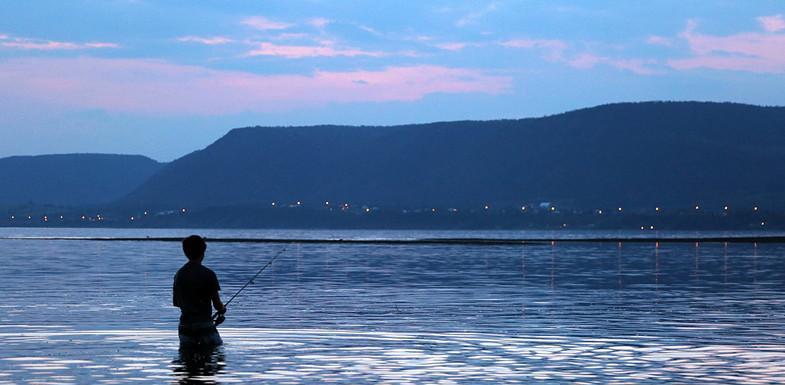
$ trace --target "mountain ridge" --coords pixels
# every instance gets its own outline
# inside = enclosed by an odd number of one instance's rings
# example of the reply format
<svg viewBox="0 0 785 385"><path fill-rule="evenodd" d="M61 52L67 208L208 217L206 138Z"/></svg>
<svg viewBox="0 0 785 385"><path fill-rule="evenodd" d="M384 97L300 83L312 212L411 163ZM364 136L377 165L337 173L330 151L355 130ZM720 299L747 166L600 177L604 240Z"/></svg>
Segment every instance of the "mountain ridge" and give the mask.
<svg viewBox="0 0 785 385"><path fill-rule="evenodd" d="M121 198L161 168L163 164L142 155L107 154L93 153L71 153L66 154L32 155L19 155L0 158L0 186L7 186L0 191L0 205L8 206L29 205L57 205L70 206L107 204Z"/></svg>
<svg viewBox="0 0 785 385"><path fill-rule="evenodd" d="M326 201L396 207L440 205L465 206L489 204L513 204L548 201L570 206L612 205L639 206L705 203L767 201L785 190L785 172L771 166L785 160L785 108L709 102L638 102L609 104L535 118L476 121L439 122L389 126L346 126L336 125L248 127L234 129L209 146L171 162L120 201L125 205L145 205L203 207L303 202L313 204Z"/></svg>

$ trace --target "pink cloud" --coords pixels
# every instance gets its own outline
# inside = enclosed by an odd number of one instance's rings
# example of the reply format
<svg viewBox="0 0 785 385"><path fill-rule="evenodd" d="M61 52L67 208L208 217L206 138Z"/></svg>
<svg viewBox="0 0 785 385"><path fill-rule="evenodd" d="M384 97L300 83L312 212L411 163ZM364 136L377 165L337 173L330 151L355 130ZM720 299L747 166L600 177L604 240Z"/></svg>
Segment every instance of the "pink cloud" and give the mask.
<svg viewBox="0 0 785 385"><path fill-rule="evenodd" d="M547 51L546 59L551 60L559 60L568 46L566 42L560 40L548 39L514 39L503 41L499 44L505 47L512 48L532 49L533 48L543 49Z"/></svg>
<svg viewBox="0 0 785 385"><path fill-rule="evenodd" d="M673 45L673 43L672 39L660 36L652 35L646 39L647 44L656 45L669 47Z"/></svg>
<svg viewBox="0 0 785 385"><path fill-rule="evenodd" d="M656 71L648 66L655 63L653 60L637 59L638 58L626 59L613 58L609 59L606 59L605 62L616 69L629 71L639 75L652 75L656 73Z"/></svg>
<svg viewBox="0 0 785 385"><path fill-rule="evenodd" d="M460 27L464 27L468 25L475 24L479 19L492 12L496 11L498 7L496 2L489 4L483 8L470 12L462 17L455 22L456 26Z"/></svg>
<svg viewBox="0 0 785 385"><path fill-rule="evenodd" d="M370 34L377 36L382 36L383 34L377 30L371 27L365 25L358 24L356 27Z"/></svg>
<svg viewBox="0 0 785 385"><path fill-rule="evenodd" d="M312 38L312 36L306 33L280 33L269 37L271 38L269 39L276 40L292 40Z"/></svg>
<svg viewBox="0 0 785 385"><path fill-rule="evenodd" d="M602 64L607 65L620 70L626 70L641 75L650 75L657 72L647 66L654 63L653 61L640 59L628 59L612 58L600 56L589 53L583 53L566 62L572 67L580 69L588 69L593 68L597 65Z"/></svg>
<svg viewBox="0 0 785 385"><path fill-rule="evenodd" d="M674 69L685 70L699 68L755 72L760 73L776 73L785 72L785 34L757 33L742 33L725 36L719 36L696 33L697 22L690 21L681 36L688 44L694 56L686 58L669 60L668 64Z"/></svg>
<svg viewBox="0 0 785 385"><path fill-rule="evenodd" d="M118 48L121 46L119 45L114 43L98 42L91 42L89 43L85 43L84 42L83 47L88 48Z"/></svg>
<svg viewBox="0 0 785 385"><path fill-rule="evenodd" d="M325 41L320 45L282 45L266 42L262 42L254 49L246 53L246 56L273 56L289 58L324 57L331 57L344 56L348 57L363 56L379 57L386 56L386 53L379 51L369 51L351 48L335 48L330 41Z"/></svg>
<svg viewBox="0 0 785 385"><path fill-rule="evenodd" d="M575 68L584 69L592 68L596 65L604 60L604 59L598 56L591 54L583 53L568 61L569 65Z"/></svg>
<svg viewBox="0 0 785 385"><path fill-rule="evenodd" d="M414 57L420 57L424 56L424 55L417 51L411 50L401 50L403 51L398 51L394 53L394 55L401 56L416 58Z"/></svg>
<svg viewBox="0 0 785 385"><path fill-rule="evenodd" d="M447 43L437 44L436 47L441 49L443 50L454 51L458 51L462 50L471 44L467 43L459 42L450 42L452 43Z"/></svg>
<svg viewBox="0 0 785 385"><path fill-rule="evenodd" d="M177 37L177 41L183 42L204 44L205 45L220 45L232 43L235 41L230 38L219 36L209 37L189 36Z"/></svg>
<svg viewBox="0 0 785 385"><path fill-rule="evenodd" d="M432 36L426 35L417 35L410 39L411 40L417 41L420 42L428 42L433 40L434 39Z"/></svg>
<svg viewBox="0 0 785 385"><path fill-rule="evenodd" d="M700 57L695 57L680 59L673 59L668 61L668 65L672 68L679 70L689 70L702 68L706 68L718 70L743 71L761 73L774 73L783 72L782 65L773 63L768 63L759 59L755 58L727 56L704 56Z"/></svg>
<svg viewBox="0 0 785 385"><path fill-rule="evenodd" d="M153 115L168 114L220 115L250 111L255 112L274 111L334 103L415 101L433 93L474 93L497 94L505 92L511 87L512 78L492 75L479 70L425 65L386 68L374 71L319 71L303 75L263 75L246 72L218 70L195 66L173 64L165 61L144 59L112 59L81 57L77 58L23 58L0 61L0 99L28 100L62 107L82 109L99 109L111 111Z"/></svg>
<svg viewBox="0 0 785 385"><path fill-rule="evenodd" d="M244 18L241 23L252 28L259 30L278 30L287 29L293 26L292 24L288 23L280 22L271 20L267 18L259 16Z"/></svg>
<svg viewBox="0 0 785 385"><path fill-rule="evenodd" d="M785 20L781 14L766 16L762 16L757 18L758 21L765 30L769 32L777 32L785 29Z"/></svg>
<svg viewBox="0 0 785 385"><path fill-rule="evenodd" d="M312 18L307 21L309 25L310 25L316 28L322 29L333 22L332 20L320 17L315 17L317 18Z"/></svg>
<svg viewBox="0 0 785 385"><path fill-rule="evenodd" d="M92 42L82 43L47 40L32 39L19 37L13 37L6 35L0 35L0 47L12 49L49 51L64 50L79 50L94 49L119 48L119 44L103 42Z"/></svg>
<svg viewBox="0 0 785 385"><path fill-rule="evenodd" d="M574 68L581 69L591 69L600 64L642 75L648 75L656 73L649 67L654 61L634 58L614 58L602 56L591 53L581 53L571 58L565 57L565 52L570 45L562 40L546 39L514 39L500 42L499 44L504 47L526 49L542 49L546 51L545 59L554 62L564 63Z"/></svg>

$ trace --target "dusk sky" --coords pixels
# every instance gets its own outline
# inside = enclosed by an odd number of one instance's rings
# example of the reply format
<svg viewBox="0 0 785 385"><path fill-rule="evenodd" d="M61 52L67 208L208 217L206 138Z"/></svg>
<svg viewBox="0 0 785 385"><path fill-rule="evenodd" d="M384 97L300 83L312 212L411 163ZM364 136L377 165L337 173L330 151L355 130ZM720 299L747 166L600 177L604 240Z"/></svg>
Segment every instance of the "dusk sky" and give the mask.
<svg viewBox="0 0 785 385"><path fill-rule="evenodd" d="M656 100L730 101L766 105L785 105L785 3L780 1L367 1L57 1L3 1L0 10L0 156L82 152L143 154L165 162L210 144L232 128L256 125L350 124L382 125L452 120L534 117L612 102Z"/></svg>

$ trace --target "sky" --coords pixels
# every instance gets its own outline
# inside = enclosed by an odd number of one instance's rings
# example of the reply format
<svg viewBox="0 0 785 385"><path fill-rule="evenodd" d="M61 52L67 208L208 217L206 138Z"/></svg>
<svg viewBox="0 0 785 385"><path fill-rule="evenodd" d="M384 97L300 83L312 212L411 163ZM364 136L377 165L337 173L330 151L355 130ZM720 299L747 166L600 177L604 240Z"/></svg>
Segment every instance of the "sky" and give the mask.
<svg viewBox="0 0 785 385"><path fill-rule="evenodd" d="M608 103L655 100L729 101L762 105L785 105L785 1L740 1L605 1L427 1L318 1L184 1L118 0L26 1L0 1L0 156L79 152L140 154L167 162L210 144L233 128L260 125L303 125L326 124L381 125L457 120L480 120L535 117Z"/></svg>

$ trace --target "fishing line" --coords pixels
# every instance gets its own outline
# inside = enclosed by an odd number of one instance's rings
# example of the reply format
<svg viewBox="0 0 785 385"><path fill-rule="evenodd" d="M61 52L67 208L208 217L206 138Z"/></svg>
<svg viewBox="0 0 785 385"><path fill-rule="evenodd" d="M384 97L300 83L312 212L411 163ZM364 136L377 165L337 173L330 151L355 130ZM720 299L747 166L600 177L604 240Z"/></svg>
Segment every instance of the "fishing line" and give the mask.
<svg viewBox="0 0 785 385"><path fill-rule="evenodd" d="M249 279L224 305L224 310L246 287L253 283L254 279L255 279L268 267L290 246L286 245L280 250L263 266L256 272L254 276ZM211 317L214 319L221 314L217 312Z"/></svg>

